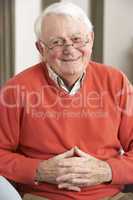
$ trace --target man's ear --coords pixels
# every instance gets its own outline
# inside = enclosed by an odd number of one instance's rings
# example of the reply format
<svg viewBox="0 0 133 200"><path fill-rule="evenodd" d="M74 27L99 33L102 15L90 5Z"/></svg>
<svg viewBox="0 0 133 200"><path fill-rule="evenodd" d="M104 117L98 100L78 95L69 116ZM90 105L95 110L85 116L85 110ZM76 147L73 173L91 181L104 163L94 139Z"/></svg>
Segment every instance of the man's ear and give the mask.
<svg viewBox="0 0 133 200"><path fill-rule="evenodd" d="M94 40L94 32L92 32L90 33L91 41L91 46L93 46Z"/></svg>
<svg viewBox="0 0 133 200"><path fill-rule="evenodd" d="M44 52L44 50L42 46L39 41L35 41L37 42L35 44L37 49L41 55L42 57L44 53L43 50Z"/></svg>

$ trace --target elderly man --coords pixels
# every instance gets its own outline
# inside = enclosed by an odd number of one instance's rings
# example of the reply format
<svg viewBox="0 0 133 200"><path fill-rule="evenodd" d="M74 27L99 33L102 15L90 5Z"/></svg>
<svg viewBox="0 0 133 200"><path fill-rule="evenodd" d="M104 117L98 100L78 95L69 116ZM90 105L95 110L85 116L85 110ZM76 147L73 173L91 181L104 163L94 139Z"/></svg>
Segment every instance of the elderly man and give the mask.
<svg viewBox="0 0 133 200"><path fill-rule="evenodd" d="M132 87L125 75L117 70L99 63L92 62L90 59L92 51L94 36L91 23L83 11L78 7L70 3L63 3L59 2L49 6L36 21L35 28L37 39L36 45L42 57L42 62L26 70L9 80L5 85L1 91L0 102L0 111L1 115L0 122L0 156L1 160L0 169L0 174L17 183L19 192L27 195L23 198L58 200L69 200L73 199L78 200L125 199L133 199L133 195L121 193L125 184L133 183L133 114Z"/></svg>

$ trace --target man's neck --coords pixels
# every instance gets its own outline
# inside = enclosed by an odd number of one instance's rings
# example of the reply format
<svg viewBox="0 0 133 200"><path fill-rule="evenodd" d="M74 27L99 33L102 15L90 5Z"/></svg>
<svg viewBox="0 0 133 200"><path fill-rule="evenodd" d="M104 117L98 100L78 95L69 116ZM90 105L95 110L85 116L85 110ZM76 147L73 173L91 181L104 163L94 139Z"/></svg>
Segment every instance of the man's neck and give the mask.
<svg viewBox="0 0 133 200"><path fill-rule="evenodd" d="M70 77L65 77L59 76L62 80L68 89L70 88L71 91L71 89L77 81L78 80L83 76L83 74L81 75L77 76L73 77L75 76L72 77L68 76Z"/></svg>
<svg viewBox="0 0 133 200"><path fill-rule="evenodd" d="M74 94L80 89L83 79L85 73L84 73L80 76L76 76L73 78L72 76L70 79L70 76L66 78L63 77L58 75L51 67L47 66L48 71L49 75L49 76L58 86L59 87L63 88L66 91L70 94L70 93L73 94Z"/></svg>

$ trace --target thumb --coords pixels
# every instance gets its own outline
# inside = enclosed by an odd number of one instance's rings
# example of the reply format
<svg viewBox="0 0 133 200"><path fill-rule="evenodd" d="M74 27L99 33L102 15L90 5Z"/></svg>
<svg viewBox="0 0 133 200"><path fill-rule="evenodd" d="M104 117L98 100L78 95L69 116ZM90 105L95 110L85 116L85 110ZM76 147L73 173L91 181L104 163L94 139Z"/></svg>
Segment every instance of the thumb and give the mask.
<svg viewBox="0 0 133 200"><path fill-rule="evenodd" d="M88 157L88 153L87 155L86 153L82 151L76 146L74 149L76 155L77 155L81 157Z"/></svg>
<svg viewBox="0 0 133 200"><path fill-rule="evenodd" d="M64 153L58 155L54 157L54 158L58 160L66 158L73 157L74 155L74 148L73 148L69 150Z"/></svg>
<svg viewBox="0 0 133 200"><path fill-rule="evenodd" d="M84 152L77 147L75 147L74 150L76 155L79 155L77 156L83 157L89 159L94 159L94 157Z"/></svg>

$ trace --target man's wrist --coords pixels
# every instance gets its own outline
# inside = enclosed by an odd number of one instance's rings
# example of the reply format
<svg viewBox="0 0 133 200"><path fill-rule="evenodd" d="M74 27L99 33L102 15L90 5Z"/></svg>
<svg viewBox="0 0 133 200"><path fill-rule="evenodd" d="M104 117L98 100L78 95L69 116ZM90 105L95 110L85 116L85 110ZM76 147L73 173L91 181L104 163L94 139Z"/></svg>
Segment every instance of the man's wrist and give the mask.
<svg viewBox="0 0 133 200"><path fill-rule="evenodd" d="M105 181L106 183L110 183L112 180L112 170L110 166L106 161L105 164L106 172Z"/></svg>
<svg viewBox="0 0 133 200"><path fill-rule="evenodd" d="M37 169L36 170L35 183L36 184L41 183L39 182L43 182L43 180L41 170L40 171L42 161L41 161Z"/></svg>

